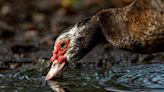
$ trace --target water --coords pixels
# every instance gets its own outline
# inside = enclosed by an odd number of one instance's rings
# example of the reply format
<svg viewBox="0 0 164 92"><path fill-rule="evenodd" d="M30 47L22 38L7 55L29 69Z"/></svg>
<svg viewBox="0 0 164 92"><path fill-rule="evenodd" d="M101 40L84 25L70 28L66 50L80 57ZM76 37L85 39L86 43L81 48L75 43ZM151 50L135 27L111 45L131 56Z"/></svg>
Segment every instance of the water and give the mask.
<svg viewBox="0 0 164 92"><path fill-rule="evenodd" d="M111 68L113 69L107 69L99 68L97 69L93 68L83 67L79 69L69 69L64 71L63 77L59 77L55 79L52 81L46 81L44 80L47 70L48 69L40 69L18 70L10 70L3 72L1 72L0 77L0 92L54 92L52 91L62 92L66 91L71 92L87 92L85 91L92 92L137 92L135 91L142 92L164 92L164 64L149 64L147 65L139 65L126 67L120 66L115 66Z"/></svg>

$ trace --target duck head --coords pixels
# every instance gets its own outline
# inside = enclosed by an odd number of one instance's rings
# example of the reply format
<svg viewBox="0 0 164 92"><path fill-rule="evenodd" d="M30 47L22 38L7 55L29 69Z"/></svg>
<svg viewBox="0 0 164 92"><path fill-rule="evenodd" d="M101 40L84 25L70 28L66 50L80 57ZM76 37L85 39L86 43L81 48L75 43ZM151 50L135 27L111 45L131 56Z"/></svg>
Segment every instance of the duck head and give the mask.
<svg viewBox="0 0 164 92"><path fill-rule="evenodd" d="M49 80L56 76L66 65L71 63L75 63L81 58L87 54L90 50L96 46L96 44L100 42L101 38L101 34L100 27L96 26L96 23L92 23L93 21L88 18L76 24L72 27L68 29L67 30L67 31L63 33L57 38L54 46L53 55L50 60L52 63L51 68L46 77L46 80Z"/></svg>

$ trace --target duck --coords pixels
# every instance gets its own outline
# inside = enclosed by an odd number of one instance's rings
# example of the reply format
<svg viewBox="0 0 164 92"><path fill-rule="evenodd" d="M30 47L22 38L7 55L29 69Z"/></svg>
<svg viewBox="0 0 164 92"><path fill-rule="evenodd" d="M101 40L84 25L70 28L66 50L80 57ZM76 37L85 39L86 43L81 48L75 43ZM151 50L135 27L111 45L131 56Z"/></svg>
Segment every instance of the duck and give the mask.
<svg viewBox="0 0 164 92"><path fill-rule="evenodd" d="M98 12L94 15L83 20L70 27L64 31L64 32L59 35L55 42L54 49L52 53L53 54L50 60L52 63L51 67L45 79L50 80L57 76L58 73L68 64L70 64L76 62L82 58L89 52L97 45L100 43L105 41L105 42L110 44L115 48L121 49L132 52L146 54L150 54L164 51L164 2L161 0L133 0L130 4L124 7L120 8L110 8L102 10Z"/></svg>

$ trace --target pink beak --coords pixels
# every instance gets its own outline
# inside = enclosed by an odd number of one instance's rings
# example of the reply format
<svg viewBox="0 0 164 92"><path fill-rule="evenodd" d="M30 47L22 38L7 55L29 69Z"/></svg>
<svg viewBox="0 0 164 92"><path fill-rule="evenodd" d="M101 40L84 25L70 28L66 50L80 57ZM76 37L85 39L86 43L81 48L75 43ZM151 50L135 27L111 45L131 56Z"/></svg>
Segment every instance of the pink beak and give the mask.
<svg viewBox="0 0 164 92"><path fill-rule="evenodd" d="M56 59L52 64L50 69L45 79L46 80L50 80L54 77L62 70L65 65L66 62L59 63Z"/></svg>

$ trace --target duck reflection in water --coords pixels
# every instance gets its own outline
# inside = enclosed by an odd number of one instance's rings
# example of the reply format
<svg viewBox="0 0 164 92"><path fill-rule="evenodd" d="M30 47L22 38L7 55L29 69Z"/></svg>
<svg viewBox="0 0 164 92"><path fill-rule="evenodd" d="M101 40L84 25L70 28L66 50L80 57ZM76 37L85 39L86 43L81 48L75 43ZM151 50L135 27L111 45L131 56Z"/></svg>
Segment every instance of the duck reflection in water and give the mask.
<svg viewBox="0 0 164 92"><path fill-rule="evenodd" d="M48 84L53 91L56 92L72 92L70 91L65 88L64 89L64 85L63 87L62 84L56 81L48 81Z"/></svg>

